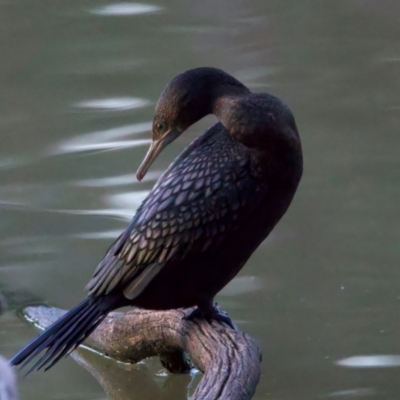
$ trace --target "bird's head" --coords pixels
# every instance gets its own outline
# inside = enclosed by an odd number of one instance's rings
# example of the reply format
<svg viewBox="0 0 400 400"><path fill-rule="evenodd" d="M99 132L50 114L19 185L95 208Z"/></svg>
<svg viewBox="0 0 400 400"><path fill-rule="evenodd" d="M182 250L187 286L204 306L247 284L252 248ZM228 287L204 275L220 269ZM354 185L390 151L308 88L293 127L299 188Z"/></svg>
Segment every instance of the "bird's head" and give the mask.
<svg viewBox="0 0 400 400"><path fill-rule="evenodd" d="M183 133L187 128L212 111L209 96L206 95L206 87L199 85L199 77L197 71L201 69L187 71L177 76L170 81L162 92L156 105L154 118L152 128L152 143L145 157L136 174L138 180L141 181L145 175L148 169L163 149Z"/></svg>
<svg viewBox="0 0 400 400"><path fill-rule="evenodd" d="M145 157L136 174L138 180L141 181L145 175L148 169L163 149L180 135L193 124L205 116L212 113L215 102L221 93L229 91L234 92L239 90L249 91L242 84L228 74L219 69L208 67L202 67L186 71L178 75L169 82L161 94L156 106L152 129L152 143Z"/></svg>

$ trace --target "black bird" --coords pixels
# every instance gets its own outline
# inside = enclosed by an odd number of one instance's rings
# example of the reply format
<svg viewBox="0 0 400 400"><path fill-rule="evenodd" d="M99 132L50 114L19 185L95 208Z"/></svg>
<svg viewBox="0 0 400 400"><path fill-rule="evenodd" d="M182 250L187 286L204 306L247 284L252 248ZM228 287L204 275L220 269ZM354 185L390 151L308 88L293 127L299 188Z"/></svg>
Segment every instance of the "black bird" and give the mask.
<svg viewBox="0 0 400 400"><path fill-rule="evenodd" d="M230 322L228 318L217 311L213 302L215 295L234 277L288 209L298 186L302 173L302 154L300 140L294 118L289 108L278 98L266 93L254 93L233 77L221 70L213 68L197 68L178 75L166 86L156 105L151 146L137 173L138 181L142 180L151 164L163 149L193 124L208 114L213 114L220 120L190 144L161 176L134 216L129 226L111 246L86 287L88 297L67 313L17 353L10 361L12 365L27 364L46 348L47 350L31 369L49 368L74 349L97 327L110 311L127 305L159 310L196 306L196 310L191 316Z"/></svg>

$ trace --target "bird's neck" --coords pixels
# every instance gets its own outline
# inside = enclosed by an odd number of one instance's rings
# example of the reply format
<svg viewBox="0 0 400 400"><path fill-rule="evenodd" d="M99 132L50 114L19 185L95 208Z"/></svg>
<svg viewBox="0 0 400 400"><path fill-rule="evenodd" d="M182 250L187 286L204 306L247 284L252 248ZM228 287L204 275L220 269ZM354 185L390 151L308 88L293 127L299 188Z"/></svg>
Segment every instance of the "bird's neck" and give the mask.
<svg viewBox="0 0 400 400"><path fill-rule="evenodd" d="M280 168L287 169L290 174L293 169L301 171L302 159L301 144L296 125L290 110L276 97L266 94L253 94L248 90L221 96L215 101L213 111L233 139L247 147L255 159L259 159L261 164L265 164L268 169L273 170Z"/></svg>
<svg viewBox="0 0 400 400"><path fill-rule="evenodd" d="M237 107L240 100L245 98L251 94L250 90L244 86L240 87L234 86L229 88L229 90L226 88L222 91L214 93L212 104L212 112L219 120L226 129L231 133L237 128L240 121L234 121L232 117L236 114Z"/></svg>
<svg viewBox="0 0 400 400"><path fill-rule="evenodd" d="M246 88L242 90L233 90L229 93L224 92L224 94L217 97L213 104L213 113L219 120L232 137L241 143L247 137L251 137L253 132L253 122L251 117L251 113L248 112L248 100L252 93Z"/></svg>

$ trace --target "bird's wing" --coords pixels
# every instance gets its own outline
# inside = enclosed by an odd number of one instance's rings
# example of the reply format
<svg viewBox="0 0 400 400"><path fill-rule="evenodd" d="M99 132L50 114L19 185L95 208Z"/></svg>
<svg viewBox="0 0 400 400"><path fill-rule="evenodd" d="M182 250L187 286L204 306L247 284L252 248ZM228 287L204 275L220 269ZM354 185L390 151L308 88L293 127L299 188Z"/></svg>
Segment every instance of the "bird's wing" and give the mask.
<svg viewBox="0 0 400 400"><path fill-rule="evenodd" d="M126 297L132 299L138 296L152 279L168 262L184 258L188 252L202 252L211 246L218 246L229 231L238 227L241 221L245 220L255 205L259 203L264 196L267 188L250 173L250 159L247 151L238 148L241 144L234 141L220 124L216 124L192 144L174 162L158 181L135 215L128 229L114 242L97 268L93 277L86 288L90 296L97 296L106 294L118 287L123 289Z"/></svg>

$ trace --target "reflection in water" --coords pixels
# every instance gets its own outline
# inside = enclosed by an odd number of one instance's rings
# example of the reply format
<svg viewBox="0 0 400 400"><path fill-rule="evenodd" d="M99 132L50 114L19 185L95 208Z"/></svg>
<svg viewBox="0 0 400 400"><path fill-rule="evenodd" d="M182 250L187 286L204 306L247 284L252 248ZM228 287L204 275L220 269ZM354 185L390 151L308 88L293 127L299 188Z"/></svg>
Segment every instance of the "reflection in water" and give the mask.
<svg viewBox="0 0 400 400"><path fill-rule="evenodd" d="M130 221L134 213L133 209L111 209L81 210L65 210L61 209L59 210L50 210L50 212L65 214L75 215L96 216L104 216L117 217L126 220Z"/></svg>
<svg viewBox="0 0 400 400"><path fill-rule="evenodd" d="M144 146L150 144L150 139L142 139L123 141L116 141L116 139L147 132L151 129L151 123L138 123L115 128L83 134L59 143L50 150L50 154L60 154L103 149L109 149Z"/></svg>
<svg viewBox="0 0 400 400"><path fill-rule="evenodd" d="M122 193L111 195L106 198L106 200L111 206L116 207L127 207L133 210L140 206L140 205L145 198L149 192L145 190L143 191L138 191Z"/></svg>
<svg viewBox="0 0 400 400"><path fill-rule="evenodd" d="M15 156L11 156L13 157L9 157L1 158L0 161L0 170L7 169L16 168L14 167L19 167L27 163L27 160L25 160L21 157Z"/></svg>
<svg viewBox="0 0 400 400"><path fill-rule="evenodd" d="M0 205L5 208L16 209L22 209L26 207L27 205L28 204L21 201L4 200L0 199Z"/></svg>
<svg viewBox="0 0 400 400"><path fill-rule="evenodd" d="M157 12L162 10L162 7L146 4L132 3L124 2L120 2L122 3L117 3L99 7L92 9L90 12L94 14L108 16L123 16L134 15Z"/></svg>
<svg viewBox="0 0 400 400"><path fill-rule="evenodd" d="M104 178L96 178L74 182L74 185L78 186L89 187L104 187L121 186L134 184L139 183L137 179L135 174L127 174L123 175ZM142 182L149 181L153 181L157 179L161 175L162 171L148 172Z"/></svg>
<svg viewBox="0 0 400 400"><path fill-rule="evenodd" d="M107 110L112 111L119 111L132 109L137 108L144 107L152 103L148 101L143 99L130 97L122 97L120 98L111 98L105 99L89 100L83 101L73 104L74 107L86 109L103 111Z"/></svg>
<svg viewBox="0 0 400 400"><path fill-rule="evenodd" d="M23 184L19 183L15 183L4 185L0 185L0 204L2 205L15 206L16 209L20 209L25 207L31 210L34 208L34 204L36 199L42 201L41 195L46 192L47 187L43 184L27 183ZM48 190L47 192L48 199L51 195Z"/></svg>
<svg viewBox="0 0 400 400"><path fill-rule="evenodd" d="M332 392L325 396L323 397L356 397L371 396L376 394L376 391L372 388L357 388L355 389L344 390L336 391Z"/></svg>
<svg viewBox="0 0 400 400"><path fill-rule="evenodd" d="M121 218L127 220L131 220L137 207L138 208L149 192L145 190L146 191L137 191L133 192L121 193L110 195L105 197L105 202L109 204L111 207L106 209L84 210L77 209L67 210L60 209L58 210L51 210L52 212L68 214L75 215L87 215L108 216L112 216Z"/></svg>
<svg viewBox="0 0 400 400"><path fill-rule="evenodd" d="M109 150L122 148L137 147L151 144L151 139L142 139L140 140L134 140L116 141L103 143L83 144L72 144L66 145L62 147L64 153L75 152L91 151L98 150Z"/></svg>
<svg viewBox="0 0 400 400"><path fill-rule="evenodd" d="M51 254L57 252L59 249L59 245L54 239L54 237L44 236L39 236L39 235L31 237L21 235L23 236L14 236L8 237L0 241L0 246L6 249L7 253L12 253L17 255L21 255L25 254L31 256L36 254L42 256L46 254ZM1 268L6 268L10 266L8 266Z"/></svg>
<svg viewBox="0 0 400 400"><path fill-rule="evenodd" d="M151 374L146 364L151 364L154 359L149 359L143 362L136 364L128 364L117 362L111 359L107 359L95 352L84 349L79 349L71 354L71 357L80 365L93 375L103 388L109 400L132 400L139 399L166 400L186 400L189 396L189 392L193 383L196 379L196 373L184 374L171 374L167 373L162 377L159 373L155 376Z"/></svg>
<svg viewBox="0 0 400 400"><path fill-rule="evenodd" d="M2 57L0 76L1 109L0 122L1 149L0 154L0 284L11 308L43 301L68 307L79 299L88 276L108 245L100 240L114 240L133 216L135 205L107 197L114 193L136 189L132 166L143 156L144 148L107 152L94 158L73 146L105 143L149 137L151 115L150 107L132 111L133 99L154 101L168 79L179 71L204 64L224 68L255 89L279 95L295 110L304 145L306 172L292 208L275 232L248 262L244 274L260 277L261 291L251 279L235 280L227 290L220 303L236 321L247 320L246 330L260 342L264 372L254 399L364 398L376 387L375 400L399 399L400 385L397 368L373 368L398 365L399 343L398 311L400 305L398 284L400 277L399 183L400 159L398 155L400 39L398 19L400 2L370 0L333 2L248 0L164 1L131 0L109 0L80 3L86 10L84 19L77 2L52 2L1 1ZM68 359L57 370L20 381L21 398L104 399L107 395ZM11 310L1 319L0 353L9 356L35 334ZM127 391L146 400L146 383L121 372L117 386L134 381ZM206 125L201 123L175 143L182 147ZM72 157L43 157L43 149L58 155L72 152ZM169 165L171 153L163 153L159 165ZM146 363L153 380L160 368ZM369 356L341 359L346 355L360 355L360 345ZM70 237L78 232L82 236L77 241ZM71 134L92 133L71 139ZM70 209L78 211L47 211L56 209ZM66 213L80 214L78 218Z"/></svg>
<svg viewBox="0 0 400 400"><path fill-rule="evenodd" d="M367 356L355 356L339 360L334 363L340 366L354 368L375 368L396 367L400 366L400 355L371 355Z"/></svg>
<svg viewBox="0 0 400 400"><path fill-rule="evenodd" d="M86 232L74 234L71 236L75 238L86 239L107 239L114 240L121 234L122 230L123 229L118 229L120 230L99 231L91 232Z"/></svg>

